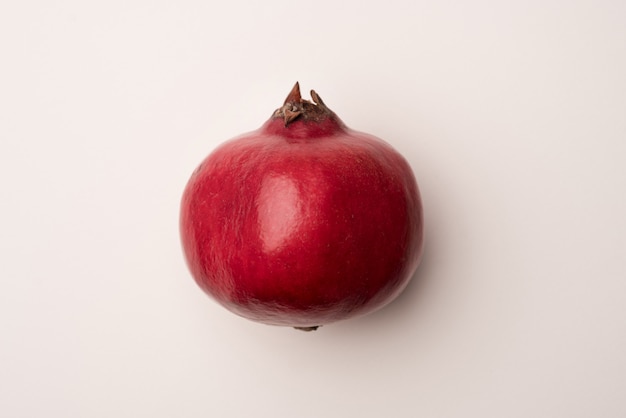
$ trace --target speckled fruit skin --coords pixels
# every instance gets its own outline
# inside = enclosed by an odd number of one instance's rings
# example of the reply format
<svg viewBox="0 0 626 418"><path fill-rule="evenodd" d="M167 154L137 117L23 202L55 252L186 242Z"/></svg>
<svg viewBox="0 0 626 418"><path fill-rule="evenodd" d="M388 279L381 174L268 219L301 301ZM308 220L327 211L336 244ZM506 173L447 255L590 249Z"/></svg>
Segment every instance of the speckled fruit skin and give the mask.
<svg viewBox="0 0 626 418"><path fill-rule="evenodd" d="M262 323L308 329L372 312L392 301L405 288L418 265L423 246L423 215L418 187L411 169L403 157L384 141L370 135L351 130L313 93L317 105L301 99L292 92L283 106L260 129L223 143L204 160L191 176L182 197L180 227L183 247L189 269L199 286L221 304L236 314ZM304 111L294 117L290 109L299 110L294 104L304 103Z"/></svg>

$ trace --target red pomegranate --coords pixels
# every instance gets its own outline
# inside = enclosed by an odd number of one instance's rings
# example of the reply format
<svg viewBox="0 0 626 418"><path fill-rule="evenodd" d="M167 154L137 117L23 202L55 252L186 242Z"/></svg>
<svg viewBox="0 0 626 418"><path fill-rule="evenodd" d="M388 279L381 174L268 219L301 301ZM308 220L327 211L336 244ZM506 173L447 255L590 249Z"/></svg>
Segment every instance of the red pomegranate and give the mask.
<svg viewBox="0 0 626 418"><path fill-rule="evenodd" d="M373 136L349 129L324 103L315 92L311 90L312 102L301 98L297 82L284 103L260 129L223 143L208 156L192 174L182 197L180 224L183 247L189 269L199 286L221 304L238 315L263 323L312 330L322 325L372 312L391 302L406 286L417 267L423 249L423 225L422 206L417 184L411 169L405 159L387 143Z"/></svg>

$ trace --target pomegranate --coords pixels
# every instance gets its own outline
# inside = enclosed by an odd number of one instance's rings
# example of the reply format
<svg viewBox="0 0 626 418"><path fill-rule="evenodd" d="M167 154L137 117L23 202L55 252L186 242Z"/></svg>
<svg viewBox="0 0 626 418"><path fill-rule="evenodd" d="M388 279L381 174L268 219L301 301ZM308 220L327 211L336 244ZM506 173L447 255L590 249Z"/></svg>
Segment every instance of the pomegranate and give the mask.
<svg viewBox="0 0 626 418"><path fill-rule="evenodd" d="M324 103L315 91L311 91L312 102L301 98L299 86L297 82L284 103L260 129L223 143L208 156L193 173L183 193L180 220L182 244L188 266L198 285L226 308L243 317L266 324L288 326L304 330L313 330L322 325L372 312L391 302L406 286L418 265L423 245L423 221L421 200L413 172L404 158L387 143L373 136L349 129Z"/></svg>

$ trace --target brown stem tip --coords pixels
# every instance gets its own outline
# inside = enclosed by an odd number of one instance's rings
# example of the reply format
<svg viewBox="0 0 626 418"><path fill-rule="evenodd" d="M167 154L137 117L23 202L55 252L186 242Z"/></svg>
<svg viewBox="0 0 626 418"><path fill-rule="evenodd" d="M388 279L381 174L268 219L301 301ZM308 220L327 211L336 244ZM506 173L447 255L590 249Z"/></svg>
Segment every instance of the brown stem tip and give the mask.
<svg viewBox="0 0 626 418"><path fill-rule="evenodd" d="M299 102L302 100L301 95L300 89L299 82L296 82L294 86L285 100L284 104L286 104L290 102Z"/></svg>

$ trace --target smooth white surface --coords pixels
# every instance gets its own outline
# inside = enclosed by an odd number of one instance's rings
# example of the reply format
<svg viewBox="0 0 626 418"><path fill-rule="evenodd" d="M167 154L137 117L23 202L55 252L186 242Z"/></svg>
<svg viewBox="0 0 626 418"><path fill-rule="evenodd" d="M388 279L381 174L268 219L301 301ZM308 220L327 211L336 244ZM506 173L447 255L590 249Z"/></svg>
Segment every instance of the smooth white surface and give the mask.
<svg viewBox="0 0 626 418"><path fill-rule="evenodd" d="M625 417L626 405L626 3L618 0L544 1L232 1L228 2L111 0L105 2L59 1L3 2L0 8L0 330L0 417L569 417ZM397 302L374 315L305 333L255 324L233 316L203 295L190 278L181 254L177 229L179 196L197 163L219 142L262 125L298 79L305 91L313 87L350 127L383 137L408 158L421 186L426 212L428 246L419 275Z"/></svg>

